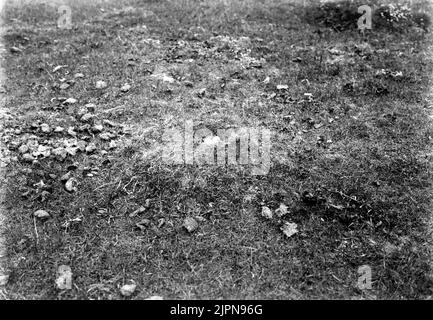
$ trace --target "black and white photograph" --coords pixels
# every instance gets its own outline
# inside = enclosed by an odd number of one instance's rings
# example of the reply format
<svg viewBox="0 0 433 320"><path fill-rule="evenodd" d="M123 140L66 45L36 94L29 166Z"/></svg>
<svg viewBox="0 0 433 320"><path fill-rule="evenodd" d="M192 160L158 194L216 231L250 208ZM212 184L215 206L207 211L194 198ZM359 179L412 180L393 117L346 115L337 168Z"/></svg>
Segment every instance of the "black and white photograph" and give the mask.
<svg viewBox="0 0 433 320"><path fill-rule="evenodd" d="M0 0L0 300L139 300L141 308L162 303L161 315L187 319L238 316L245 318L269 314L273 308L265 302L328 300L433 300L433 0Z"/></svg>

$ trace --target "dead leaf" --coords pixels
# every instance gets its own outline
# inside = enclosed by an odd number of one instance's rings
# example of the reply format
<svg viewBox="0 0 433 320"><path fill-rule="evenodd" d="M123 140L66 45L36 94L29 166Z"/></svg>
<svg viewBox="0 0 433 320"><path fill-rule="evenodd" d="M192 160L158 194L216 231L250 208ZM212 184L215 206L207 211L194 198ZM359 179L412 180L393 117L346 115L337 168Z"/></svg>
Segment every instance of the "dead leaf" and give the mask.
<svg viewBox="0 0 433 320"><path fill-rule="evenodd" d="M127 284L123 285L120 289L120 291L123 296L128 297L132 295L135 291L137 286L135 283L130 283L132 284Z"/></svg>
<svg viewBox="0 0 433 320"><path fill-rule="evenodd" d="M262 216L267 219L271 219L273 218L273 214L271 209L269 207L265 206L262 207L261 216Z"/></svg>
<svg viewBox="0 0 433 320"><path fill-rule="evenodd" d="M73 98L69 98L67 99L62 103L67 104L73 104L77 103L77 99Z"/></svg>
<svg viewBox="0 0 433 320"><path fill-rule="evenodd" d="M275 212L278 217L282 217L287 214L288 210L288 208L285 204L281 203L279 207Z"/></svg>
<svg viewBox="0 0 433 320"><path fill-rule="evenodd" d="M123 92L128 92L131 88L132 87L128 84L124 84L121 88L120 90Z"/></svg>
<svg viewBox="0 0 433 320"><path fill-rule="evenodd" d="M46 211L41 209L36 211L35 210L34 215L35 217L41 219L46 219L50 217L50 214Z"/></svg>

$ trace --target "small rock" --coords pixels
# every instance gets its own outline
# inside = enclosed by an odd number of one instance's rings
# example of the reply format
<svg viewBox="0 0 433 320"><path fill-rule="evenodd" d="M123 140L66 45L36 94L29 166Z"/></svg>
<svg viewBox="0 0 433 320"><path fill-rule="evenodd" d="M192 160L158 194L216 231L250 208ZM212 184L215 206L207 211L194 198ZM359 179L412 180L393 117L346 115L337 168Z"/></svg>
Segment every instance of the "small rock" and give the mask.
<svg viewBox="0 0 433 320"><path fill-rule="evenodd" d="M267 219L271 219L273 218L273 214L271 209L266 206L263 206L262 208L261 215Z"/></svg>
<svg viewBox="0 0 433 320"><path fill-rule="evenodd" d="M96 133L102 132L104 128L103 125L99 124L97 124L92 127L92 131Z"/></svg>
<svg viewBox="0 0 433 320"><path fill-rule="evenodd" d="M72 271L70 267L66 265L62 265L58 267L57 273L57 277L55 282L58 289L63 290L68 290L72 289Z"/></svg>
<svg viewBox="0 0 433 320"><path fill-rule="evenodd" d="M78 147L73 147L69 146L65 148L66 152L72 156L75 156L78 150Z"/></svg>
<svg viewBox="0 0 433 320"><path fill-rule="evenodd" d="M60 181L64 182L68 180L72 177L72 172L69 171L69 172L63 175L60 179Z"/></svg>
<svg viewBox="0 0 433 320"><path fill-rule="evenodd" d="M22 49L21 49L17 47L14 46L10 47L10 52L15 53L22 53Z"/></svg>
<svg viewBox="0 0 433 320"><path fill-rule="evenodd" d="M146 207L142 206L141 206L136 210L134 211L128 216L133 217L134 217L145 212L146 211Z"/></svg>
<svg viewBox="0 0 433 320"><path fill-rule="evenodd" d="M74 73L74 78L84 78L84 74L80 73L76 73L75 75Z"/></svg>
<svg viewBox="0 0 433 320"><path fill-rule="evenodd" d="M277 90L287 90L289 88L288 85L278 85L276 86Z"/></svg>
<svg viewBox="0 0 433 320"><path fill-rule="evenodd" d="M113 140L111 140L109 144L109 145L108 149L111 150L111 149L115 149L117 146L116 142Z"/></svg>
<svg viewBox="0 0 433 320"><path fill-rule="evenodd" d="M40 125L41 131L45 133L49 133L50 132L50 128L48 124L44 123Z"/></svg>
<svg viewBox="0 0 433 320"><path fill-rule="evenodd" d="M130 90L131 86L128 84L124 84L121 88L120 90L123 92L126 92Z"/></svg>
<svg viewBox="0 0 433 320"><path fill-rule="evenodd" d="M191 232L195 231L198 227L199 226L198 223L195 219L191 217L186 217L188 218L185 218L183 226L187 229L187 231L191 233Z"/></svg>
<svg viewBox="0 0 433 320"><path fill-rule="evenodd" d="M64 128L60 126L57 126L54 130L54 132L59 133L64 131Z"/></svg>
<svg viewBox="0 0 433 320"><path fill-rule="evenodd" d="M133 283L129 284L127 284L122 286L120 289L121 294L126 297L128 297L132 295L135 291L137 286Z"/></svg>
<svg viewBox="0 0 433 320"><path fill-rule="evenodd" d="M206 93L206 88L202 88L201 90L200 88L197 92L197 95L200 97L204 97Z"/></svg>
<svg viewBox="0 0 433 320"><path fill-rule="evenodd" d="M108 86L106 82L101 80L100 80L98 81L97 81L95 86L97 90L98 89L104 89Z"/></svg>
<svg viewBox="0 0 433 320"><path fill-rule="evenodd" d="M76 179L74 178L70 178L65 184L64 189L65 187L65 190L71 193L76 192L77 190L77 185L78 183Z"/></svg>
<svg viewBox="0 0 433 320"><path fill-rule="evenodd" d="M275 212L278 217L282 217L287 214L288 209L286 205L281 203L279 207Z"/></svg>
<svg viewBox="0 0 433 320"><path fill-rule="evenodd" d="M26 145L21 145L18 150L21 154L24 154L28 152L29 151L29 147Z"/></svg>
<svg viewBox="0 0 433 320"><path fill-rule="evenodd" d="M84 152L86 148L86 142L82 140L80 140L77 142L77 146L80 151Z"/></svg>
<svg viewBox="0 0 433 320"><path fill-rule="evenodd" d="M50 214L46 211L41 209L36 211L35 210L34 215L35 217L41 219L46 219L50 217Z"/></svg>

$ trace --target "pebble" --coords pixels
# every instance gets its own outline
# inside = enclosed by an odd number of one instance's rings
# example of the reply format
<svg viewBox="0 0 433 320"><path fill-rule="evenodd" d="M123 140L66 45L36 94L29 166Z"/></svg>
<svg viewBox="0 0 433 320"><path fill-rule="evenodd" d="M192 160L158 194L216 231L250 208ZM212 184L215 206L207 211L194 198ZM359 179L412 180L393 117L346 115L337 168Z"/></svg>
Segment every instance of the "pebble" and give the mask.
<svg viewBox="0 0 433 320"><path fill-rule="evenodd" d="M185 227L187 231L191 233L191 232L195 231L198 227L198 223L195 219L191 217L186 217L188 218L185 218L183 226Z"/></svg>
<svg viewBox="0 0 433 320"><path fill-rule="evenodd" d="M35 217L41 219L46 219L50 217L50 214L46 211L41 209L36 211L35 210L34 215Z"/></svg>
<svg viewBox="0 0 433 320"><path fill-rule="evenodd" d="M126 92L130 90L131 86L128 84L124 84L121 88L122 93L123 92Z"/></svg>
<svg viewBox="0 0 433 320"><path fill-rule="evenodd" d="M28 146L26 145L21 145L18 150L21 154L24 154L28 152L29 150Z"/></svg>
<svg viewBox="0 0 433 320"><path fill-rule="evenodd" d="M71 193L76 191L77 189L77 185L78 183L76 179L74 178L70 178L65 184L65 190Z"/></svg>

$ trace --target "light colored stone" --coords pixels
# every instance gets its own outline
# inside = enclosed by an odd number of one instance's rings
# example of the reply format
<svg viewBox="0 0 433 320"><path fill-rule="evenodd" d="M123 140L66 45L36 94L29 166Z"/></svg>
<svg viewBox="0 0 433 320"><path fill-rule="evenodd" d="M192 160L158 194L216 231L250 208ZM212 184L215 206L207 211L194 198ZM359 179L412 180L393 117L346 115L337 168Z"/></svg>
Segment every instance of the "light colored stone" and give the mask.
<svg viewBox="0 0 433 320"><path fill-rule="evenodd" d="M72 271L70 267L66 265L62 265L58 267L57 273L57 277L55 282L58 289L63 290L68 290L72 289Z"/></svg>
<svg viewBox="0 0 433 320"><path fill-rule="evenodd" d="M127 284L123 285L120 289L121 294L126 297L128 297L134 294L135 291L137 286L135 286L137 285L133 283L131 284Z"/></svg>
<svg viewBox="0 0 433 320"><path fill-rule="evenodd" d="M108 85L107 84L105 81L100 80L98 81L97 81L95 86L97 90L98 89L103 89L107 88Z"/></svg>
<svg viewBox="0 0 433 320"><path fill-rule="evenodd" d="M46 211L41 209L39 210L38 210L34 212L34 216L39 219L46 219L50 217L50 214Z"/></svg>

